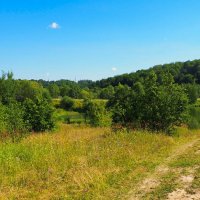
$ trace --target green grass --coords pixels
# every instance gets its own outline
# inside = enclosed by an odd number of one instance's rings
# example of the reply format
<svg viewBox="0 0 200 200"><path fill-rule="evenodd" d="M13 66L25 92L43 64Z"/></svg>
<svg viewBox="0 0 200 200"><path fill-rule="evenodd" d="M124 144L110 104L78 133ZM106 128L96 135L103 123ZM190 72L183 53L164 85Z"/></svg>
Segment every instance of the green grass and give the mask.
<svg viewBox="0 0 200 200"><path fill-rule="evenodd" d="M56 112L54 113L54 117L56 121L66 123L76 123L80 124L81 123L85 123L85 119L83 114L78 112L71 111L67 111L63 109L56 109Z"/></svg>
<svg viewBox="0 0 200 200"><path fill-rule="evenodd" d="M193 148L189 149L190 150L184 153L184 154L179 157L169 165L174 168L181 168L179 167L184 168L193 167L197 165L199 165L200 161L200 155L199 155L195 153L200 147L198 146L194 146Z"/></svg>
<svg viewBox="0 0 200 200"><path fill-rule="evenodd" d="M139 131L129 132L112 133L108 128L92 128L84 126L77 127L69 125L62 125L57 133L35 134L24 139L18 143L0 143L0 183L1 189L0 193L1 199L117 199L127 192L149 172L152 172L156 166L163 162L164 159L176 148L187 141L191 140L196 136L186 135L173 138L162 134L152 134Z"/></svg>

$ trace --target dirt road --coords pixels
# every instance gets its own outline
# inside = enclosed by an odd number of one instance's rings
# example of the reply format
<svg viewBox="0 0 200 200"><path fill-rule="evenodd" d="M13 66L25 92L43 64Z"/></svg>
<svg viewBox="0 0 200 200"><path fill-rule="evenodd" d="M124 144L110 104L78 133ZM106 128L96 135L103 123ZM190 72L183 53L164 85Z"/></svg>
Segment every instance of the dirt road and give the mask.
<svg viewBox="0 0 200 200"><path fill-rule="evenodd" d="M156 168L153 174L148 174L150 175L134 187L136 188L129 192L126 199L131 200L150 199L154 200L157 199L180 200L200 200L200 139L196 139L193 141L188 143L181 146L172 153L164 162L164 163Z"/></svg>

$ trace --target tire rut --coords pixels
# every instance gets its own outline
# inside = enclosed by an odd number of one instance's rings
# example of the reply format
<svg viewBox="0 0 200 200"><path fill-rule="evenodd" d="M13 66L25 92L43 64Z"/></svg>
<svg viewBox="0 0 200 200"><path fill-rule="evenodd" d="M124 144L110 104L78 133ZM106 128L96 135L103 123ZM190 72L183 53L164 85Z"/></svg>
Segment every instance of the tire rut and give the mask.
<svg viewBox="0 0 200 200"><path fill-rule="evenodd" d="M164 163L156 167L153 173L149 174L146 178L137 184L134 189L130 191L125 199L132 200L138 200L143 199L143 196L148 193L152 191L160 185L160 181L163 175L164 175L170 170L169 166L168 166L170 162L174 160L178 157L183 154L189 149L193 147L194 145L200 141L200 139L196 139L192 141L183 145L178 148L171 153L171 156L167 157L164 162Z"/></svg>

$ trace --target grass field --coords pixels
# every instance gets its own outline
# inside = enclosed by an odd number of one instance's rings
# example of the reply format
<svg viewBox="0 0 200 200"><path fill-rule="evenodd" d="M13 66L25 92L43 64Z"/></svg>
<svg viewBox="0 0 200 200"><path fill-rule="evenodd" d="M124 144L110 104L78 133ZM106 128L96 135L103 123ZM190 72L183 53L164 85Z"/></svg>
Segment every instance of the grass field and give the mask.
<svg viewBox="0 0 200 200"><path fill-rule="evenodd" d="M70 123L76 123L78 124L85 123L85 119L84 114L78 112L72 111L67 111L63 109L56 109L56 112L54 113L54 117L57 122Z"/></svg>
<svg viewBox="0 0 200 200"><path fill-rule="evenodd" d="M0 144L0 198L3 199L120 199L140 181L150 173L180 146L199 137L198 133L192 132L188 133L186 129L179 129L180 136L171 137L161 134L152 134L138 131L136 132L130 132L112 133L109 129L103 128L92 128L84 126L75 126L62 124L59 131L54 133L36 134L29 136L18 143L11 143L9 142Z"/></svg>

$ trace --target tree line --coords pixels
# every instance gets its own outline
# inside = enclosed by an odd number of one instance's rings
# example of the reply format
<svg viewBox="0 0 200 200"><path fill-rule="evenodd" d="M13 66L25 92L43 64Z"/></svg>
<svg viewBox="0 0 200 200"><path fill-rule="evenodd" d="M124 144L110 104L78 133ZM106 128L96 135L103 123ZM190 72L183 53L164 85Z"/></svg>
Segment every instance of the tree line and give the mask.
<svg viewBox="0 0 200 200"><path fill-rule="evenodd" d="M0 132L2 137L21 135L22 133L31 132L37 132L51 130L55 127L55 123L53 119L54 108L52 106L52 99L58 98L61 99L59 106L64 109L82 112L92 126L114 126L112 125L129 126L132 128L139 128L157 131L164 131L168 133L172 132L173 128L184 123L185 124L189 122L189 126L199 128L200 124L199 116L200 112L199 106L196 102L200 95L200 59L195 61L179 62L165 65L155 66L147 70L141 70L134 73L122 75L98 81L83 80L76 83L72 81L66 80L55 81L33 80L15 80L12 73L2 73L0 80ZM74 99L82 99L81 103L75 103ZM94 99L105 99L100 101Z"/></svg>
<svg viewBox="0 0 200 200"><path fill-rule="evenodd" d="M79 99L91 98L92 99L110 99L114 95L116 88L119 84L126 85L131 87L138 83L144 84L146 80L153 71L156 75L158 84L161 84L162 78L163 73L170 73L174 80L174 82L181 85L187 89L188 95L193 95L193 99L196 93L197 98L200 94L200 60L193 60L195 61L178 62L167 64L154 66L146 70L139 70L136 72L128 74L124 74L109 78L96 81L86 80L81 80L77 82L67 80L51 81L38 80L36 81L49 91L52 98L55 98L67 96L72 98Z"/></svg>

